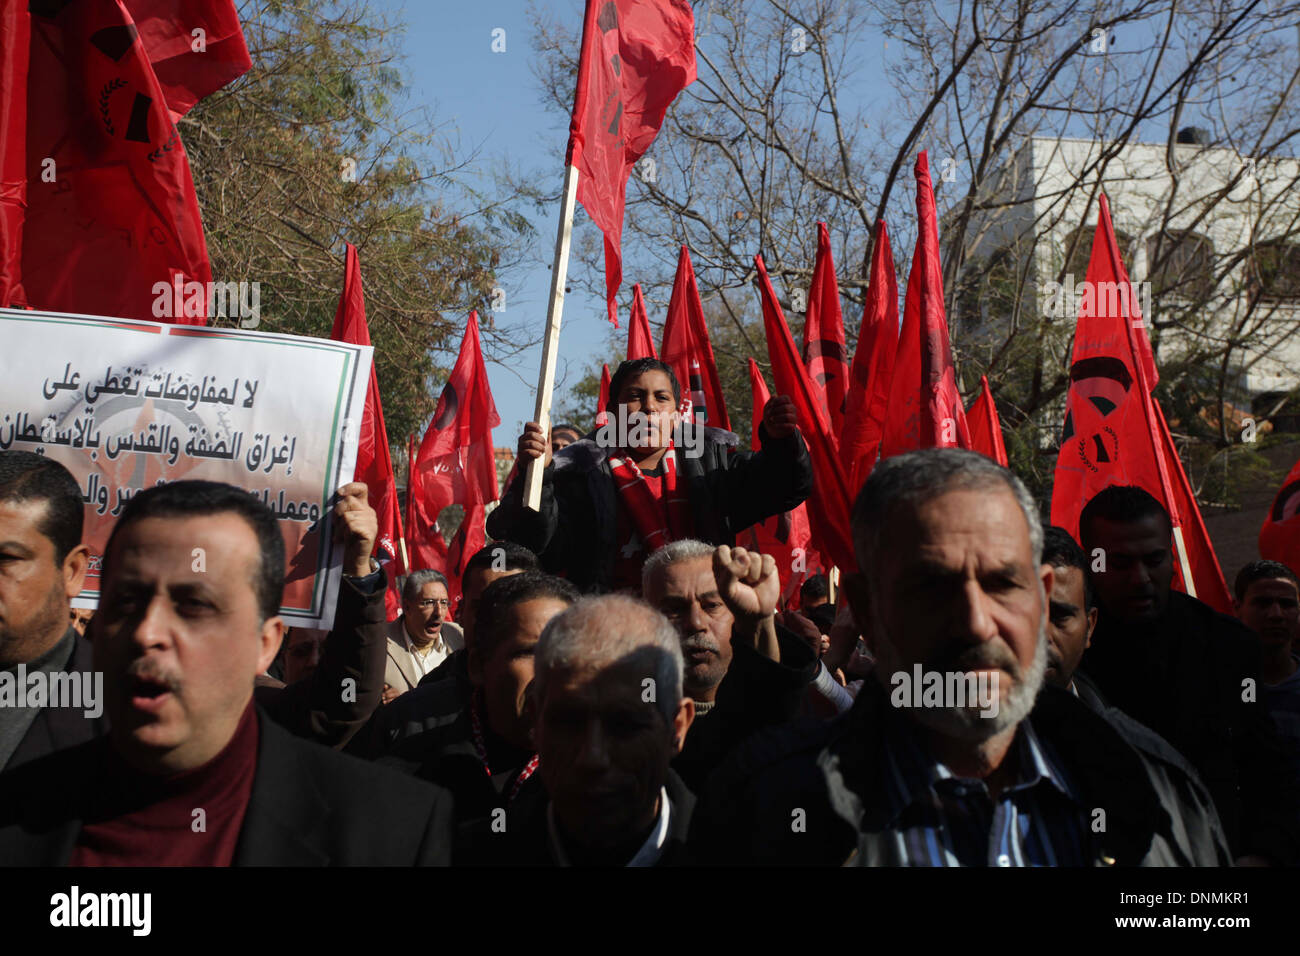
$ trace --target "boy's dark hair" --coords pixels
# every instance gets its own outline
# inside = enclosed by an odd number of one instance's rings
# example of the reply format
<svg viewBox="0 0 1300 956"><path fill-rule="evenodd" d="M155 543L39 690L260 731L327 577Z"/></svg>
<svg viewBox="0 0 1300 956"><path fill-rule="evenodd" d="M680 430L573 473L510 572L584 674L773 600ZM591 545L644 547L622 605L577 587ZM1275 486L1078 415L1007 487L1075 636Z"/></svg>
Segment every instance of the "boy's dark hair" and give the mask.
<svg viewBox="0 0 1300 956"><path fill-rule="evenodd" d="M1114 522L1127 523L1137 522L1152 516L1160 516L1172 533L1172 525L1168 512L1155 498L1142 488L1134 486L1112 485L1097 493L1084 507L1080 515L1080 539L1086 549L1091 539L1091 523L1098 518Z"/></svg>
<svg viewBox="0 0 1300 956"><path fill-rule="evenodd" d="M502 540L493 542L476 551L467 562L462 572L462 581L473 569L493 569L494 564L498 565L497 570L526 572L540 570L540 562L534 552L514 542Z"/></svg>
<svg viewBox="0 0 1300 956"><path fill-rule="evenodd" d="M1270 560L1257 560L1247 564L1238 572L1234 584L1234 597L1239 604L1243 601L1250 586L1257 581L1264 580L1282 579L1290 581L1300 592L1300 582L1294 572L1284 564Z"/></svg>
<svg viewBox="0 0 1300 956"><path fill-rule="evenodd" d="M656 370L664 373L669 377L675 401L679 406L681 402L681 385L672 367L655 358L645 357L622 362L611 377L606 411L612 411L618 407L618 395L626 382L648 371Z"/></svg>
<svg viewBox="0 0 1300 956"><path fill-rule="evenodd" d="M246 490L224 483L199 480L184 480L144 489L130 499L110 535L104 557L104 579L108 578L113 542L123 528L134 522L147 518L183 518L230 513L236 514L250 526L259 542L260 560L253 580L262 621L278 615L282 599L285 575L285 546L276 518L262 501Z"/></svg>
<svg viewBox="0 0 1300 956"><path fill-rule="evenodd" d="M805 580L800 587L800 602L806 602L810 600L829 596L829 587L827 577L822 574L814 574Z"/></svg>
<svg viewBox="0 0 1300 956"><path fill-rule="evenodd" d="M493 581L481 594L474 631L474 648L484 662L490 659L505 639L511 609L520 603L541 598L552 598L571 605L579 600L580 594L576 587L568 581L539 571L527 571Z"/></svg>
<svg viewBox="0 0 1300 956"><path fill-rule="evenodd" d="M24 451L11 450L0 452L0 501L16 503L44 501L46 505L45 513L38 526L39 532L53 544L55 565L61 566L69 553L80 545L84 526L84 504L81 489L72 474L60 463L44 456Z"/></svg>
<svg viewBox="0 0 1300 956"><path fill-rule="evenodd" d="M1088 574L1088 564L1086 554L1068 531L1058 526L1048 526L1044 531L1044 542L1042 563L1056 567L1078 568L1083 573L1085 605L1085 611L1089 611L1096 605L1092 586Z"/></svg>

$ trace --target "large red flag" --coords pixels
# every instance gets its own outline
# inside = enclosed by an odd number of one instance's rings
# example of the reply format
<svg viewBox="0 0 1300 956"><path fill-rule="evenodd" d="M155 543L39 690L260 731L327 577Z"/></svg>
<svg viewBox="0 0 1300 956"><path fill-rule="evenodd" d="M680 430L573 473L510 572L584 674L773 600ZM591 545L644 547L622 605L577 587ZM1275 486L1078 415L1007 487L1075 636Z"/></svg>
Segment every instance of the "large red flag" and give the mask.
<svg viewBox="0 0 1300 956"><path fill-rule="evenodd" d="M660 359L673 368L684 393L683 400L690 400L692 417L697 424L730 429L730 424L693 269L687 246L682 244L660 350Z"/></svg>
<svg viewBox="0 0 1300 956"><path fill-rule="evenodd" d="M633 285L633 303L630 315L628 335L627 360L649 357L657 358L640 283Z"/></svg>
<svg viewBox="0 0 1300 956"><path fill-rule="evenodd" d="M1006 467L1008 462L999 416L986 376L981 376L981 392L975 399L967 413L967 419L971 442L971 449L985 455Z"/></svg>
<svg viewBox="0 0 1300 956"><path fill-rule="evenodd" d="M815 388L800 358L761 256L755 256L769 356L777 392L790 397L794 402L800 429L809 447L814 475L814 492L807 502L814 539L820 550L845 572L856 571L850 532L851 502L846 478L830 433L825 411L815 398Z"/></svg>
<svg viewBox="0 0 1300 956"><path fill-rule="evenodd" d="M884 218L877 222L868 286L860 331L851 368L843 430L840 436L840 458L854 498L865 482L876 460L890 393L899 332L897 279Z"/></svg>
<svg viewBox="0 0 1300 956"><path fill-rule="evenodd" d="M781 581L782 603L788 607L799 607L799 588L809 575L823 572L820 555L812 548L811 531L805 502L790 511L770 517L748 529L748 545L761 553L773 555ZM756 361L750 357L748 364L752 400L751 449L756 451L762 449L759 434L762 410L771 396Z"/></svg>
<svg viewBox="0 0 1300 956"><path fill-rule="evenodd" d="M1051 521L1077 536L1080 510L1094 495L1110 485L1135 485L1143 488L1167 508L1175 531L1175 586L1225 613L1231 613L1231 600L1211 544L1160 409L1152 394L1158 375L1135 292L1121 260L1106 199L1103 194L1078 319L1071 364L1065 423L1053 486Z"/></svg>
<svg viewBox="0 0 1300 956"><path fill-rule="evenodd" d="M818 222L818 244L804 328L803 359L822 402L826 406L832 434L837 446L844 421L849 368L840 300L828 230L825 222Z"/></svg>
<svg viewBox="0 0 1300 956"><path fill-rule="evenodd" d="M187 87L187 69L208 63L198 54L182 57L148 49L122 0L72 0L68 3L33 5L27 95L27 203L22 241L22 278L26 304L45 309L205 324L209 305L210 266L188 159L173 118L221 78L227 80L248 63L227 58L216 72L204 65L193 85ZM239 27L228 0L197 4L194 24L217 23ZM150 59L151 52L163 62L168 84L164 89ZM227 52L243 44L228 33L220 46ZM163 32L151 18L149 35L157 41ZM183 22L189 23L192 5L186 4ZM168 5L154 2L145 13ZM168 95L177 100L170 110Z"/></svg>
<svg viewBox="0 0 1300 956"><path fill-rule="evenodd" d="M501 422L492 397L481 350L477 312L471 312L457 362L442 392L433 420L423 438L413 470L419 473L419 497L415 499L413 511L416 525L411 534L427 541L438 535L436 523L438 515L448 505L455 503L463 505L467 518L474 513L474 508L500 498L491 430ZM459 573L447 560L441 569L448 577L452 590L459 594Z"/></svg>
<svg viewBox="0 0 1300 956"><path fill-rule="evenodd" d="M607 300L609 319L617 326L616 297L621 281L621 243L626 187L632 168L650 146L674 97L696 78L693 13L688 0L587 0L579 65L566 162L578 170L577 198L605 237Z"/></svg>
<svg viewBox="0 0 1300 956"><path fill-rule="evenodd" d="M139 33L174 120L180 119L198 102L247 71L251 64L242 29L232 0L124 0Z"/></svg>
<svg viewBox="0 0 1300 956"><path fill-rule="evenodd" d="M1261 528L1259 539L1259 552L1262 558L1280 562L1295 572L1300 566L1300 461L1296 461L1277 494Z"/></svg>
<svg viewBox="0 0 1300 956"><path fill-rule="evenodd" d="M919 153L916 165L918 234L904 304L904 316L899 339L881 445L881 458L921 448L940 447L970 447L964 408L958 392L945 314L936 209L926 151Z"/></svg>
<svg viewBox="0 0 1300 956"><path fill-rule="evenodd" d="M395 479L375 368L373 361L360 427L354 480L364 482L368 487L368 500L378 516L377 552L382 550L388 561L400 564L402 556L399 544L404 537ZM358 257L355 247L348 242L345 257L345 278L331 334L333 340L363 345L371 345L365 312L364 297ZM388 611L395 617L396 609L390 589Z"/></svg>
<svg viewBox="0 0 1300 956"><path fill-rule="evenodd" d="M22 306L26 304L21 282L22 232L27 190L26 122L28 63L30 47L30 16L25 3L9 2L0 9L0 306Z"/></svg>

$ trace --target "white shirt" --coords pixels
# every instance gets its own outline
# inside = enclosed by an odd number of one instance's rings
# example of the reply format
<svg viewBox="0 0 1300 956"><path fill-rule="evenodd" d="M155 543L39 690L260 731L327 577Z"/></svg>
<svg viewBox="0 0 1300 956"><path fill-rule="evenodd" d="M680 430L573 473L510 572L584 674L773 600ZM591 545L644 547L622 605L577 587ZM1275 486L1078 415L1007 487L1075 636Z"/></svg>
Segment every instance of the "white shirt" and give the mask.
<svg viewBox="0 0 1300 956"><path fill-rule="evenodd" d="M634 855L624 866L628 867L653 867L661 857L669 830L671 807L665 788L661 787L659 816L655 826L646 840ZM547 820L550 849L558 865L564 867L572 866L564 851L559 832L555 823L553 803L547 806Z"/></svg>
<svg viewBox="0 0 1300 956"><path fill-rule="evenodd" d="M447 643L440 634L426 655L417 653L408 633L403 624L402 631L402 636L405 648L410 656L414 668L422 678L432 671L450 655L450 649Z"/></svg>

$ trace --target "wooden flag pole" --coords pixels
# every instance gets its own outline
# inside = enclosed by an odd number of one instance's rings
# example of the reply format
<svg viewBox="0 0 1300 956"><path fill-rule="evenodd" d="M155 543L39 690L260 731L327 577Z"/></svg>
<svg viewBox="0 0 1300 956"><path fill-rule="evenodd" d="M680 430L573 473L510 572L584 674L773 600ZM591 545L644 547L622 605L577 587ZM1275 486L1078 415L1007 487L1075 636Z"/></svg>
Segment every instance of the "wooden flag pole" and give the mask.
<svg viewBox="0 0 1300 956"><path fill-rule="evenodd" d="M1186 550L1181 525L1173 526L1173 536L1182 574L1186 594L1196 599L1197 595L1194 579L1192 575L1189 558Z"/></svg>
<svg viewBox="0 0 1300 956"><path fill-rule="evenodd" d="M534 420L541 427L544 440L549 434L551 405L553 400L554 380L558 358L559 337L569 258L579 172L575 166L567 165L552 270L552 278L542 359L537 390ZM544 459L531 459L527 465L524 476L524 506L535 511L540 510L544 468Z"/></svg>

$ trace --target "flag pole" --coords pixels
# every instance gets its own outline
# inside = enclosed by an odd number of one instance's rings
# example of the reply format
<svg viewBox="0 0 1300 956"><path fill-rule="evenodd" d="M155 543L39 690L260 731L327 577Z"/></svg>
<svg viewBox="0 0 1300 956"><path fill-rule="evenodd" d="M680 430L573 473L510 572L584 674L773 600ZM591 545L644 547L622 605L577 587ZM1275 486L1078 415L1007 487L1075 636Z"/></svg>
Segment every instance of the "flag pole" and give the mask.
<svg viewBox="0 0 1300 956"><path fill-rule="evenodd" d="M534 420L541 427L544 439L548 436L556 370L560 329L569 258L579 170L573 165L567 165L557 232L545 336L537 390ZM535 458L528 462L524 475L524 506L534 511L540 510L544 468L543 460Z"/></svg>

